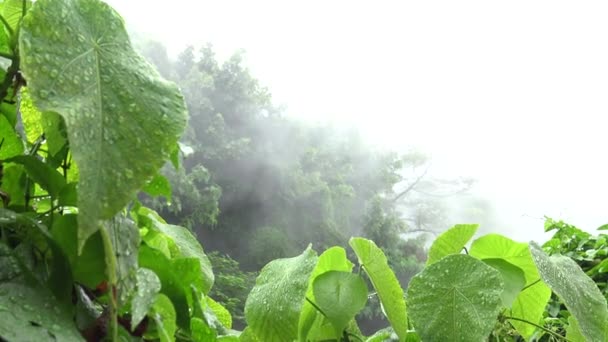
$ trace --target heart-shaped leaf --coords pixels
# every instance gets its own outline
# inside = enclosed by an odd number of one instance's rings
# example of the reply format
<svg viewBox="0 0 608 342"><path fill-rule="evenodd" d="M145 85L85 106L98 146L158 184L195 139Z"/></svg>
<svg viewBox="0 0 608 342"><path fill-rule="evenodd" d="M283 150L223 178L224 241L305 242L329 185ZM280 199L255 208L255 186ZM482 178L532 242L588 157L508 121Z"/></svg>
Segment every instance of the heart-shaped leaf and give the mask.
<svg viewBox="0 0 608 342"><path fill-rule="evenodd" d="M64 118L73 155L80 171L79 188L79 246L100 227L100 221L112 218L158 170L176 147L178 138L186 124L186 108L181 94L174 84L164 81L150 64L133 50L121 18L110 6L98 0L40 0L35 2L22 23L19 42L22 67L34 103L39 110L59 113Z"/></svg>

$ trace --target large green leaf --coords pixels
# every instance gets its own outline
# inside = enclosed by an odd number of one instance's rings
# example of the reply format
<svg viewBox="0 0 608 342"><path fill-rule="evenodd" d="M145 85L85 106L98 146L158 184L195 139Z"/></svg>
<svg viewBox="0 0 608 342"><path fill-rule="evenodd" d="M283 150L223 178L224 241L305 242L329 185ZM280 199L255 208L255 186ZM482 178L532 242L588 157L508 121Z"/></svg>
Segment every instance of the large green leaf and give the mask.
<svg viewBox="0 0 608 342"><path fill-rule="evenodd" d="M369 277L377 293L386 315L393 328L401 340L404 340L407 334L407 318L406 305L403 290L393 271L389 267L386 257L380 248L378 248L374 242L363 238L351 238L349 243L355 252L360 263Z"/></svg>
<svg viewBox="0 0 608 342"><path fill-rule="evenodd" d="M430 248L426 265L430 265L435 262L448 255L460 253L465 245L473 237L479 226L475 224L463 224L461 225L456 225L438 236L433 243Z"/></svg>
<svg viewBox="0 0 608 342"><path fill-rule="evenodd" d="M606 300L592 279L586 275L578 265L572 259L559 255L549 256L534 242L530 242L530 249L534 261L543 280L561 299L570 313L574 316L579 324L581 334L589 341L608 341L608 310Z"/></svg>
<svg viewBox="0 0 608 342"><path fill-rule="evenodd" d="M47 341L51 339L59 341L84 341L76 327L69 312L62 307L45 288L31 288L19 283L0 283L0 339L13 342Z"/></svg>
<svg viewBox="0 0 608 342"><path fill-rule="evenodd" d="M540 323L545 308L551 295L551 290L542 282L536 266L534 263L527 243L520 243L498 234L488 234L477 239L472 243L469 254L480 259L497 258L501 258L523 270L526 281L526 286L519 294L516 298L511 307L510 316L526 320L535 323ZM511 320L510 322L521 335L526 339L530 337L536 329L534 326L520 321Z"/></svg>
<svg viewBox="0 0 608 342"><path fill-rule="evenodd" d="M417 332L423 341L480 341L485 339L489 334L494 326L501 307L501 294L503 290L503 284L500 273L493 268L478 260L467 255L455 254L443 258L439 261L427 267L410 281L408 292L408 301L409 313Z"/></svg>
<svg viewBox="0 0 608 342"><path fill-rule="evenodd" d="M154 68L133 50L122 20L116 12L106 4L97 0L40 0L35 2L22 24L19 44L23 71L35 105L43 112L58 112L65 120L73 156L80 170L79 199L79 246L100 227L100 220L110 219L131 200L137 191L150 179L169 156L186 123L186 110L182 96L175 85L162 80Z"/></svg>
<svg viewBox="0 0 608 342"><path fill-rule="evenodd" d="M501 296L504 307L509 308L526 284L525 277L523 270L501 258L490 258L481 260L501 273L504 284L504 290Z"/></svg>
<svg viewBox="0 0 608 342"><path fill-rule="evenodd" d="M309 282L309 278L317 261L316 252L309 246L301 255L291 258L279 259L272 261L265 266L256 280L256 284L248 296L245 306L245 316L249 326L259 340L267 342L276 342L291 341L297 338L299 318Z"/></svg>
<svg viewBox="0 0 608 342"><path fill-rule="evenodd" d="M333 271L328 271L315 278L313 285L313 291L316 303L335 328L338 337L342 335L342 331L346 327L350 320L354 318L357 313L364 308L367 301L368 291L367 286L361 276L347 272Z"/></svg>
<svg viewBox="0 0 608 342"><path fill-rule="evenodd" d="M328 271L336 271L351 272L353 265L347 258L346 253L343 247L334 246L323 252L319 257L316 265L311 275L309 285L306 296L311 301L315 302L312 284L316 277ZM299 340L305 341L311 339L316 339L309 334L315 335L315 331L310 330L320 329L326 319L307 301L303 305L299 323L298 332Z"/></svg>

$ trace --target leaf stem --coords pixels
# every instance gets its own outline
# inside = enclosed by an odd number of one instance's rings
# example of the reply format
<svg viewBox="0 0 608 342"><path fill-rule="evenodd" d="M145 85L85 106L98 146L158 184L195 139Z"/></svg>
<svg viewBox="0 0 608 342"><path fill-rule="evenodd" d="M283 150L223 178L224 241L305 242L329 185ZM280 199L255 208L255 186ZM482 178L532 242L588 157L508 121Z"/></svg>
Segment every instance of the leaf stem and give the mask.
<svg viewBox="0 0 608 342"><path fill-rule="evenodd" d="M571 340L570 340L563 336L557 333L538 324L531 322L527 320L515 317L508 316L504 316L505 319L518 321L529 324L539 329L543 330L543 331L552 335L564 341L571 342L573 341Z"/></svg>
<svg viewBox="0 0 608 342"><path fill-rule="evenodd" d="M308 302L318 311L325 317L327 318L327 315L312 301L307 297L306 296L306 301Z"/></svg>
<svg viewBox="0 0 608 342"><path fill-rule="evenodd" d="M109 321L109 336L111 341L117 341L118 331L117 315L118 307L116 295L116 291L117 277L116 273L117 263L115 253L109 234L103 225L100 230L104 248L106 273L108 279L110 316Z"/></svg>
<svg viewBox="0 0 608 342"><path fill-rule="evenodd" d="M522 289L520 292L521 292L531 287L541 281L540 277L539 279L538 279L530 284L526 286L523 288Z"/></svg>
<svg viewBox="0 0 608 342"><path fill-rule="evenodd" d="M0 16L0 20L4 26L7 30L10 36L13 37L14 35L14 31L10 25L5 18L1 15Z"/></svg>

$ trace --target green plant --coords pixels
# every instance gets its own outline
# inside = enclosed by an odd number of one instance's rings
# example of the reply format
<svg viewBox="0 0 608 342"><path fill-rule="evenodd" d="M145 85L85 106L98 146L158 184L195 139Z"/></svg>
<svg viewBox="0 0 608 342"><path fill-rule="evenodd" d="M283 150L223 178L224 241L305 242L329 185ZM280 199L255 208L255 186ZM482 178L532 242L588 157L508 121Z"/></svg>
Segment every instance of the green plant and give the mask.
<svg viewBox="0 0 608 342"><path fill-rule="evenodd" d="M382 249L369 239L352 238L349 243L359 262L356 269L342 247L330 247L319 256L310 246L299 256L271 261L264 267L246 301L243 312L248 325L241 333L232 329L232 315L209 296L214 280L211 264L196 238L184 227L169 224L159 215L136 200L139 191L170 197L170 189L158 171L167 159L180 166L178 139L186 124L185 104L176 86L165 81L132 49L121 18L112 8L97 0L6 0L0 4L0 56L11 64L1 71L0 96L0 163L1 167L0 250L0 338L11 341L51 340L72 341L122 340L197 341L357 341L482 340L498 331L495 326L510 327L524 339L548 333L558 339L601 341L608 340L606 300L596 285L571 258L560 255L549 256L536 244L517 243L496 233L480 237L461 253L478 228L473 225L458 225L435 239L426 267L412 279L405 294ZM353 318L364 308L369 296L377 297L391 327L365 338ZM564 336L542 325L543 312L552 292L561 300L569 314ZM306 178L301 184L320 184L321 194L329 195L330 183ZM334 213L334 205L321 205L326 211ZM337 186L340 191L349 192L348 187Z"/></svg>

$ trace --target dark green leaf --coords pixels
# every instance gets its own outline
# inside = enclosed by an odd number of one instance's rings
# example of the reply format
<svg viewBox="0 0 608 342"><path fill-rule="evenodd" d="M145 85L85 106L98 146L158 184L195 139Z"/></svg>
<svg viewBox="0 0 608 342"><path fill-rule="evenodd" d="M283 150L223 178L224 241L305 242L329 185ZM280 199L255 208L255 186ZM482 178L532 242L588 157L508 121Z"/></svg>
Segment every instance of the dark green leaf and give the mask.
<svg viewBox="0 0 608 342"><path fill-rule="evenodd" d="M52 339L59 341L84 341L72 320L71 314L44 288L31 288L19 283L0 283L0 338L8 341L15 342L48 341Z"/></svg>
<svg viewBox="0 0 608 342"><path fill-rule="evenodd" d="M423 272L414 277L409 284L408 297L409 313L417 332L423 341L480 341L485 339L489 334L494 326L501 307L501 294L504 288L500 273L493 268L470 256L459 254L454 254L444 257L439 261L425 268Z"/></svg>
<svg viewBox="0 0 608 342"><path fill-rule="evenodd" d="M322 274L315 278L313 285L313 292L316 303L335 328L338 337L342 335L342 332L349 322L358 312L364 308L367 301L368 289L363 279L358 275L350 273L337 271L330 271Z"/></svg>
<svg viewBox="0 0 608 342"><path fill-rule="evenodd" d="M478 229L478 225L474 224L469 224L467 225L456 225L443 233L435 239L430 249L426 265L430 265L435 262L448 255L461 253L462 249L473 236Z"/></svg>
<svg viewBox="0 0 608 342"><path fill-rule="evenodd" d="M176 85L162 80L154 68L132 49L122 18L106 4L97 0L40 0L35 2L22 24L19 42L22 66L35 105L42 111L59 113L65 119L71 148L80 172L79 197L80 225L78 246L83 246L87 238L100 228L100 221L110 219L130 201L137 191L154 175L170 154L185 126L187 116L183 99Z"/></svg>
<svg viewBox="0 0 608 342"><path fill-rule="evenodd" d="M265 266L256 280L256 284L250 293L245 305L245 316L250 328L261 341L270 342L282 342L297 339L299 318L311 274L317 261L316 253L310 247L297 257L273 260Z"/></svg>
<svg viewBox="0 0 608 342"><path fill-rule="evenodd" d="M102 282L105 278L105 254L101 237L99 233L94 234L86 243L80 255L78 255L77 244L77 215L58 215L54 220L51 232L54 239L68 258L73 274L74 280L90 288L94 288Z"/></svg>
<svg viewBox="0 0 608 342"><path fill-rule="evenodd" d="M178 324L186 329L190 326L189 319L189 311L188 298L190 295L190 287L192 279L200 279L201 275L199 266L197 260L192 258L178 260L170 260L164 254L159 251L146 246L139 247L139 266L147 268L151 270L157 275L161 282L161 292L168 296L173 303L176 311Z"/></svg>
<svg viewBox="0 0 608 342"><path fill-rule="evenodd" d="M161 290L161 284L159 279L153 271L145 268L138 269L136 274L137 288L136 293L131 302L131 329L134 330L135 328L147 314L154 301L156 294Z"/></svg>
<svg viewBox="0 0 608 342"><path fill-rule="evenodd" d="M373 241L361 238L353 238L348 242L355 252L366 273L369 277L377 293L386 315L393 328L401 340L404 339L407 333L407 318L406 305L403 290L393 271L389 267L386 257L380 248L377 247Z"/></svg>
<svg viewBox="0 0 608 342"><path fill-rule="evenodd" d="M608 310L606 300L592 279L588 277L572 259L559 255L549 256L534 242L530 242L530 249L533 259L544 282L558 295L572 315L576 318L583 336L589 341L608 341Z"/></svg>

